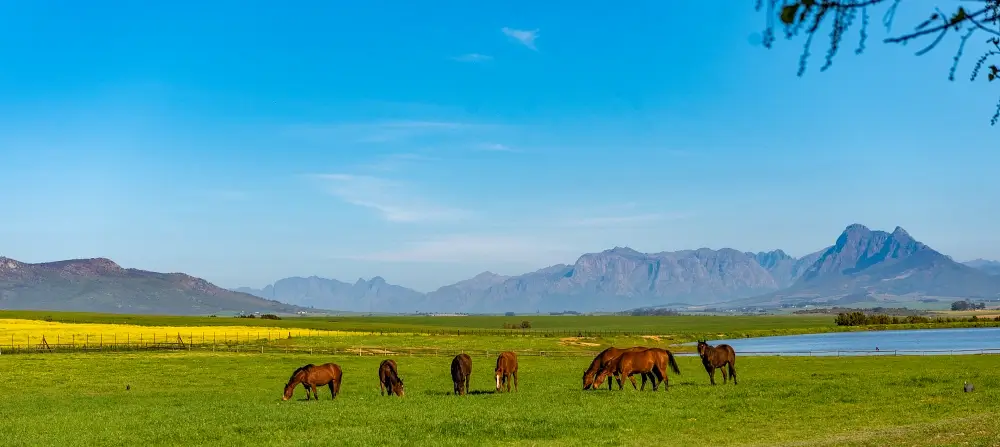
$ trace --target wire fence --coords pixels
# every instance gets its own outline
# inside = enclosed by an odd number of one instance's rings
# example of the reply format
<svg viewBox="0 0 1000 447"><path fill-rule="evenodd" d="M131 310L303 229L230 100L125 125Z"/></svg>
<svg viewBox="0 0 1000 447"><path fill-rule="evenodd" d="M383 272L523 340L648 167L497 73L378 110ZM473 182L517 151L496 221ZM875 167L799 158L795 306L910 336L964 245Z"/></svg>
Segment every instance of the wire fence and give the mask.
<svg viewBox="0 0 1000 447"><path fill-rule="evenodd" d="M279 354L301 354L343 356L452 356L463 353L476 357L493 357L504 349L467 349L424 347L390 347L368 346L337 347L270 344L263 338L238 341L196 343L193 336L186 340L179 335L174 339L147 340L140 342L119 342L88 344L37 343L32 345L16 343L10 346L0 346L0 355L44 353L159 351L180 351ZM983 348L977 349L873 350L815 350L793 351L739 351L738 356L845 357L870 356L921 356L944 355L1000 355L1000 348ZM601 350L515 350L519 356L561 357L595 357ZM673 354L680 357L697 356L697 353L680 351Z"/></svg>

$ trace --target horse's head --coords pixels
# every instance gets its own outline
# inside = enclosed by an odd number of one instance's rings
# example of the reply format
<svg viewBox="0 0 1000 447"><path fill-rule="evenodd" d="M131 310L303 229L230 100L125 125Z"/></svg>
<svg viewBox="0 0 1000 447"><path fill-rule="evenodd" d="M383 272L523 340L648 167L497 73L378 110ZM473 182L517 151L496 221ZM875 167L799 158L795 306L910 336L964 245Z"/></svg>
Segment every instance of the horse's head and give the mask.
<svg viewBox="0 0 1000 447"><path fill-rule="evenodd" d="M583 390L587 390L593 388L596 374L588 370L584 372L583 379Z"/></svg>
<svg viewBox="0 0 1000 447"><path fill-rule="evenodd" d="M305 379L307 370L313 367L313 364L308 364L296 369L291 376L285 386L283 394L283 400L286 401L292 397L295 387Z"/></svg>
<svg viewBox="0 0 1000 447"><path fill-rule="evenodd" d="M292 396L296 385L298 384L293 381L290 381L285 385L282 397L282 400L285 401L289 400Z"/></svg>
<svg viewBox="0 0 1000 447"><path fill-rule="evenodd" d="M697 343L697 350L700 356L701 355L705 355L705 353L708 347L707 343L705 341L699 340Z"/></svg>
<svg viewBox="0 0 1000 447"><path fill-rule="evenodd" d="M606 379L614 373L615 367L612 362L610 362L600 369L600 370L593 379L591 387L594 388L600 388L603 384Z"/></svg>
<svg viewBox="0 0 1000 447"><path fill-rule="evenodd" d="M401 397L404 396L404 386L402 378L397 376L397 381L392 385L392 389L395 394Z"/></svg>

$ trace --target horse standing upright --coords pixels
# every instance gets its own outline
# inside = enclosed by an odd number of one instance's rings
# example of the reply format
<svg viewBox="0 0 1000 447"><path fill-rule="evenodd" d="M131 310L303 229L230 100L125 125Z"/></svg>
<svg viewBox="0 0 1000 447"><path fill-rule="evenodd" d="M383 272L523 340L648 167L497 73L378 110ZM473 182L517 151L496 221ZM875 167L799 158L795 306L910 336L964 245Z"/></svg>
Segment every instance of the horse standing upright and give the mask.
<svg viewBox="0 0 1000 447"><path fill-rule="evenodd" d="M292 397L295 387L301 382L307 393L307 400L310 400L310 392L314 398L318 401L317 386L328 386L331 392L332 397L334 400L339 392L342 376L342 371L338 364L331 363L328 363L317 366L309 364L296 369L285 386L282 400L287 401Z"/></svg>
<svg viewBox="0 0 1000 447"><path fill-rule="evenodd" d="M728 366L728 375L732 376L735 385L738 383L736 374L735 365L736 356L733 348L727 344L722 344L715 346L708 345L705 341L698 341L697 348L703 364L710 377L711 384L715 386L714 373L716 368L720 369L724 380L724 385L727 381L727 372L724 367Z"/></svg>
<svg viewBox="0 0 1000 447"><path fill-rule="evenodd" d="M463 353L456 356L451 363L451 373L454 389L454 394L459 395L468 394L470 378L472 367L472 358L468 355Z"/></svg>
<svg viewBox="0 0 1000 447"><path fill-rule="evenodd" d="M506 384L506 391L511 392L511 378L516 392L518 385L517 371L518 373L518 362L515 352L505 351L498 356L495 370L496 380L496 391L500 393L502 384Z"/></svg>
<svg viewBox="0 0 1000 447"><path fill-rule="evenodd" d="M381 362L379 368L380 395L386 395L387 390L389 396L395 395L401 397L404 395L404 387L403 380L399 377L396 362L391 359L386 359Z"/></svg>

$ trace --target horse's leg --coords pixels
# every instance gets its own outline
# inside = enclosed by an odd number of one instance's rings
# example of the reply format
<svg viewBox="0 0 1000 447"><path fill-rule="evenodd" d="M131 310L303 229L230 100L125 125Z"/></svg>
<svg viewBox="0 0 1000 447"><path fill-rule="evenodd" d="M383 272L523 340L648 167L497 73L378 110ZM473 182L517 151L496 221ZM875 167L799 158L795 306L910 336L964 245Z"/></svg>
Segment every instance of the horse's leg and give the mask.
<svg viewBox="0 0 1000 447"><path fill-rule="evenodd" d="M315 399L315 400L319 401L318 396L317 388L315 384L310 384L310 387L313 395Z"/></svg>
<svg viewBox="0 0 1000 447"><path fill-rule="evenodd" d="M464 387L465 385L465 393L466 395L469 394L469 386L471 379L471 374L469 374L465 376Z"/></svg>
<svg viewBox="0 0 1000 447"><path fill-rule="evenodd" d="M734 381L734 385L738 384L737 383L736 373L734 363L734 361L730 361L728 365L730 375Z"/></svg>
<svg viewBox="0 0 1000 447"><path fill-rule="evenodd" d="M709 371L710 379L712 385L716 385L715 381L714 380L715 368L713 367L709 367Z"/></svg>
<svg viewBox="0 0 1000 447"><path fill-rule="evenodd" d="M385 381L381 379L380 380L380 396L385 395L386 387Z"/></svg>
<svg viewBox="0 0 1000 447"><path fill-rule="evenodd" d="M332 380L328 385L329 388L331 393L331 398L334 399L336 398L336 394L335 390L334 383Z"/></svg>
<svg viewBox="0 0 1000 447"><path fill-rule="evenodd" d="M636 382L633 375L631 374L626 375L633 386L634 389L638 390Z"/></svg>
<svg viewBox="0 0 1000 447"><path fill-rule="evenodd" d="M644 373L642 373L641 376L641 384L640 391L644 391L644 388L646 384L647 380L647 375ZM654 389L655 387L655 381L654 383Z"/></svg>
<svg viewBox="0 0 1000 447"><path fill-rule="evenodd" d="M728 375L725 366L727 365L723 365L723 367L719 368L720 371L722 375L724 383L725 384L727 383Z"/></svg>

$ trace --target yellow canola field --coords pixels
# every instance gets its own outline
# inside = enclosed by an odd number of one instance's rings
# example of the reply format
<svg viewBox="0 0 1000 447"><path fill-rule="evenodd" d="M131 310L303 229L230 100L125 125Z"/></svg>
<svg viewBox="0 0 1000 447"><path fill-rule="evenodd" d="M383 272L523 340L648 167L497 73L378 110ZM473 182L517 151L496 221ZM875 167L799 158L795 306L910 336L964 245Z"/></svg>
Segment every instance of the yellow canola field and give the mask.
<svg viewBox="0 0 1000 447"><path fill-rule="evenodd" d="M66 323L16 319L0 319L0 347L9 346L32 346L40 344L44 336L46 342L50 345L71 345L126 344L175 343L179 342L178 337L185 343L201 344L266 341L294 337L349 336L351 332L268 327L234 326L145 326L118 324Z"/></svg>

